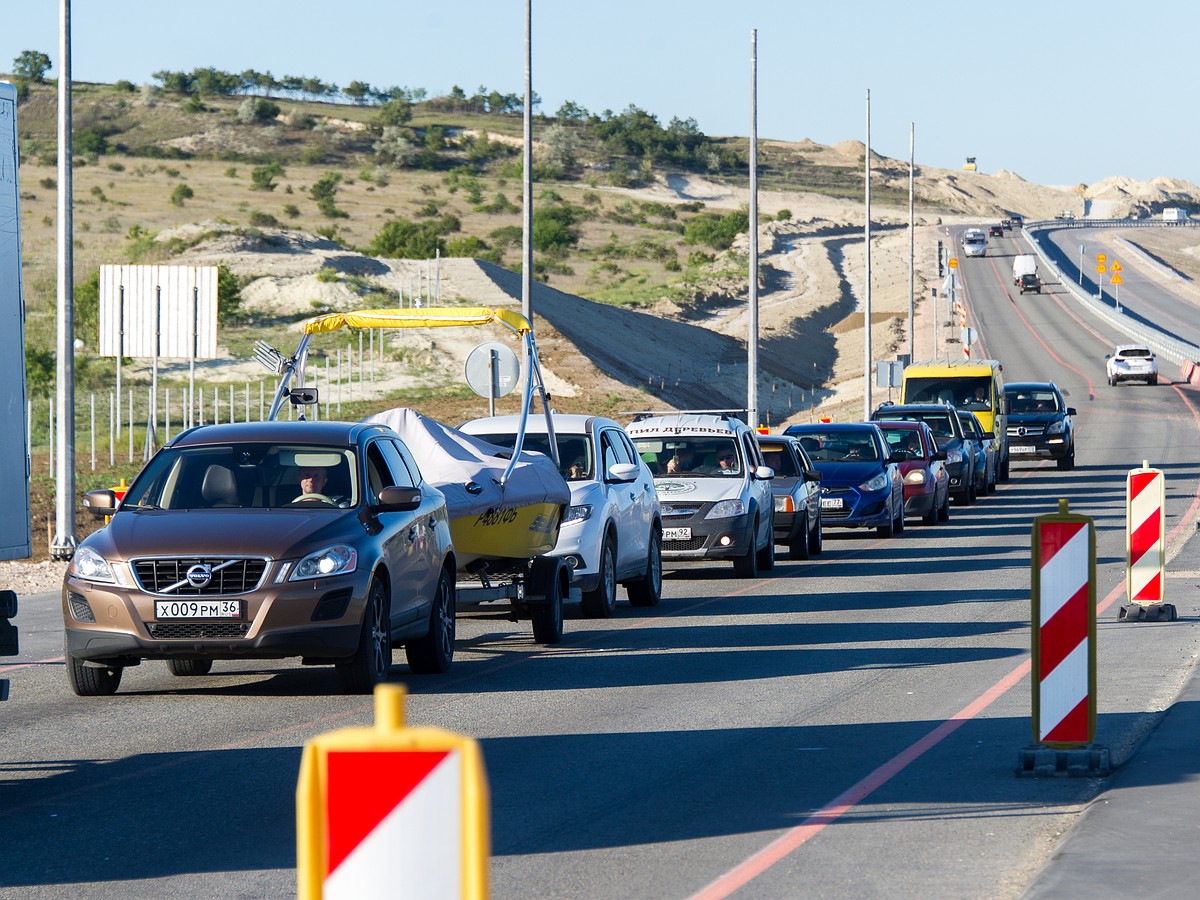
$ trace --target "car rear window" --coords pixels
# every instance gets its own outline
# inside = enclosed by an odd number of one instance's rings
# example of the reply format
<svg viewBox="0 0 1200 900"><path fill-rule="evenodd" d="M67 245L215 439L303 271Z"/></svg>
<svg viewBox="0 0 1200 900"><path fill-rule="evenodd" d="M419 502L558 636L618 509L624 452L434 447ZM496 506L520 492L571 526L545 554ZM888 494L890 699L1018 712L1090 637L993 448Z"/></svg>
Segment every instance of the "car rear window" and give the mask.
<svg viewBox="0 0 1200 900"><path fill-rule="evenodd" d="M1150 350L1146 348L1126 348L1119 353L1119 355L1126 358L1147 358L1153 355Z"/></svg>

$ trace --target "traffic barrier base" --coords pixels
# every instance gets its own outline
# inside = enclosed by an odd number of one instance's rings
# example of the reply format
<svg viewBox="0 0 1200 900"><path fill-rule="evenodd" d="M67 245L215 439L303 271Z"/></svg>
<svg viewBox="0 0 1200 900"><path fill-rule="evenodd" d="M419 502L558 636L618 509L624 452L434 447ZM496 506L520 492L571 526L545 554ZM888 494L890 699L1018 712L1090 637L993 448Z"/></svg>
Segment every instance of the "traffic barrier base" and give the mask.
<svg viewBox="0 0 1200 900"><path fill-rule="evenodd" d="M1029 745L1018 752L1017 775L1023 777L1104 777L1111 773L1110 748L1100 745L1091 745L1070 749L1055 749L1040 745Z"/></svg>
<svg viewBox="0 0 1200 900"><path fill-rule="evenodd" d="M1118 613L1118 621L1130 622L1145 621L1157 622L1162 621L1177 621L1177 610L1173 604L1165 603L1150 604L1132 603L1126 603L1121 606Z"/></svg>

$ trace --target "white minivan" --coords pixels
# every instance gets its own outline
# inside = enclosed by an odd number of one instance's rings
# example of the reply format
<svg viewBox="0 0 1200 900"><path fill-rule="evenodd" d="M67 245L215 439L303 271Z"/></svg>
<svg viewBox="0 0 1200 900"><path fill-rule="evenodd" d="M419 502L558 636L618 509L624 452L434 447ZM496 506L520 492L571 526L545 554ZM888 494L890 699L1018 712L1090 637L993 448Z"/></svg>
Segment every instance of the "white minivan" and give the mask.
<svg viewBox="0 0 1200 900"><path fill-rule="evenodd" d="M964 233L962 240L962 246L964 255L968 257L982 257L986 255L987 241L984 232L980 229L970 229Z"/></svg>

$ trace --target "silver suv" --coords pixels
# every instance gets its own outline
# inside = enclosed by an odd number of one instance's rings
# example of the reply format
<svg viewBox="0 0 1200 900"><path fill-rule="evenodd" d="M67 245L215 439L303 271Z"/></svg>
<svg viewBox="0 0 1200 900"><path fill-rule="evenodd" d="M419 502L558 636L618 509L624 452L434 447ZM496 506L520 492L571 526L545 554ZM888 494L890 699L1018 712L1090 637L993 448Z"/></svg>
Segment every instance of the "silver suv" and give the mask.
<svg viewBox="0 0 1200 900"><path fill-rule="evenodd" d="M682 560L733 559L736 575L749 578L774 567L774 500L770 482L775 473L766 465L754 433L743 421L728 413L680 412L663 414L645 414L626 427L640 455L654 473L654 483L662 503L664 559Z"/></svg>
<svg viewBox="0 0 1200 900"><path fill-rule="evenodd" d="M619 424L608 418L585 415L552 413L552 419L561 472L571 490L570 505L561 523L558 540L550 555L564 558L572 573L572 587L580 588L583 613L591 617L610 617L615 613L617 584L625 584L630 603L635 606L656 606L661 596L662 565L661 561L662 523L660 507L651 472L636 453L629 438ZM496 445L512 448L515 444L521 417L505 416L472 420L460 426L460 430ZM523 448L550 454L549 436L544 418L529 418Z"/></svg>

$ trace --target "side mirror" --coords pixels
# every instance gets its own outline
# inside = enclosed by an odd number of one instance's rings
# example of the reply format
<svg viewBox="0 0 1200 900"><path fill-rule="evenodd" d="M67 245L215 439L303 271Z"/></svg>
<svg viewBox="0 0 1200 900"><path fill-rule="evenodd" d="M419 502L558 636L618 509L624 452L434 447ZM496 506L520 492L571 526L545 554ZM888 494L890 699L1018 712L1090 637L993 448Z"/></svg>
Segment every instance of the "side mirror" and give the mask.
<svg viewBox="0 0 1200 900"><path fill-rule="evenodd" d="M894 451L887 459L887 463L899 463L908 461L910 457L906 451Z"/></svg>
<svg viewBox="0 0 1200 900"><path fill-rule="evenodd" d="M822 473L818 470L812 469L810 470L806 470L804 474L804 480L810 482L820 482L822 479Z"/></svg>
<svg viewBox="0 0 1200 900"><path fill-rule="evenodd" d="M762 480L772 480L775 476L775 470L769 466L761 465L753 469L753 477Z"/></svg>
<svg viewBox="0 0 1200 900"><path fill-rule="evenodd" d="M288 395L289 402L295 406L302 406L315 405L319 402L318 397L318 390L314 387L306 387L302 388L294 388L289 390Z"/></svg>
<svg viewBox="0 0 1200 900"><path fill-rule="evenodd" d="M616 463L609 467L606 477L606 481L617 483L628 483L636 481L641 471L640 465L629 463Z"/></svg>
<svg viewBox="0 0 1200 900"><path fill-rule="evenodd" d="M993 431L983 432L983 439L989 441L994 441L996 436Z"/></svg>
<svg viewBox="0 0 1200 900"><path fill-rule="evenodd" d="M403 512L414 511L420 507L422 499L422 494L419 488L394 486L389 486L380 491L378 509L385 512Z"/></svg>
<svg viewBox="0 0 1200 900"><path fill-rule="evenodd" d="M1010 415L1012 412L1012 408L1011 397L1005 396L1002 402L1002 410L1005 415Z"/></svg>
<svg viewBox="0 0 1200 900"><path fill-rule="evenodd" d="M945 450L939 450L933 454L932 458L933 460L944 461L948 458Z"/></svg>
<svg viewBox="0 0 1200 900"><path fill-rule="evenodd" d="M113 515L119 506L115 493L109 489L98 489L87 492L84 496L82 502L83 508L93 516L97 518Z"/></svg>
<svg viewBox="0 0 1200 900"><path fill-rule="evenodd" d="M1074 416L1078 414L1074 407L1067 407L1066 413L1070 416Z"/></svg>

